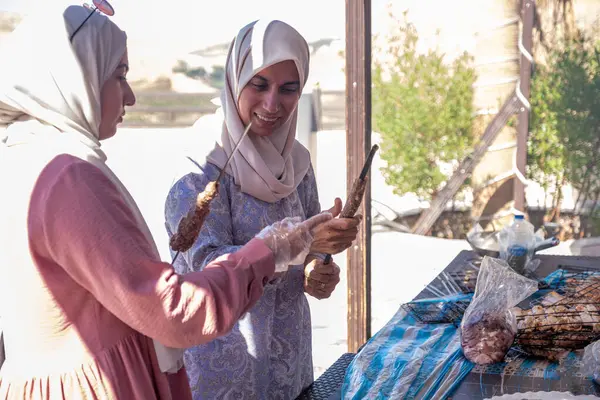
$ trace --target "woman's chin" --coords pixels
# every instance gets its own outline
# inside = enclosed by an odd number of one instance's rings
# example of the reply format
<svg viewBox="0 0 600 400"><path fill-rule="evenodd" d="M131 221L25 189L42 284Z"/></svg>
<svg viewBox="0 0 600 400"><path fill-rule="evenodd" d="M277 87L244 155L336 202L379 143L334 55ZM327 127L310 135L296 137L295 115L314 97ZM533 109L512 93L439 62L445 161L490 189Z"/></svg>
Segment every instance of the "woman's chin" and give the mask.
<svg viewBox="0 0 600 400"><path fill-rule="evenodd" d="M113 125L115 126L107 127L103 127L101 126L99 130L99 140L103 140L108 139L114 136L117 132L117 124Z"/></svg>
<svg viewBox="0 0 600 400"><path fill-rule="evenodd" d="M278 126L278 121L274 123L267 123L257 118L253 118L251 131L257 136L263 137L270 136Z"/></svg>
<svg viewBox="0 0 600 400"><path fill-rule="evenodd" d="M253 128L252 132L255 136L262 137L266 137L270 136L273 132L272 130L267 131L261 130L256 130L256 132Z"/></svg>

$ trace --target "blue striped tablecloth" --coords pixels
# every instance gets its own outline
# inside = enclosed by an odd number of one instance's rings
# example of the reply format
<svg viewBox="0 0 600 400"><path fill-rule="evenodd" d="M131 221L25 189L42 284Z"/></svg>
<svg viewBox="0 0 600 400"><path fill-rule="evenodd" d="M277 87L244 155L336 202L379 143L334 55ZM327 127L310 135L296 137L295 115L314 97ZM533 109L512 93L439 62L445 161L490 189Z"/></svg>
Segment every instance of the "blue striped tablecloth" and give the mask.
<svg viewBox="0 0 600 400"><path fill-rule="evenodd" d="M396 314L365 346L352 362L347 371L342 389L342 399L445 399L460 383L475 365L464 357L461 350L459 328L452 324L418 324L416 320L401 308Z"/></svg>

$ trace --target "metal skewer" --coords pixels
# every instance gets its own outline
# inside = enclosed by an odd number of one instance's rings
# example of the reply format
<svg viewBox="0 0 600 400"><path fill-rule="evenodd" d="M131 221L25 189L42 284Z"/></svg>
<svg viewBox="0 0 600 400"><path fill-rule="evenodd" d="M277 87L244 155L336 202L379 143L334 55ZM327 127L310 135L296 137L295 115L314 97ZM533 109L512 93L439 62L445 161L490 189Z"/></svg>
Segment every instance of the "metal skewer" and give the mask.
<svg viewBox="0 0 600 400"><path fill-rule="evenodd" d="M220 181L223 176L230 161L244 139L247 135L252 126L252 122L251 121L245 129L243 134L240 139L237 143L228 157L216 180L217 184ZM171 264L174 264L178 257L180 253L178 250L172 260Z"/></svg>

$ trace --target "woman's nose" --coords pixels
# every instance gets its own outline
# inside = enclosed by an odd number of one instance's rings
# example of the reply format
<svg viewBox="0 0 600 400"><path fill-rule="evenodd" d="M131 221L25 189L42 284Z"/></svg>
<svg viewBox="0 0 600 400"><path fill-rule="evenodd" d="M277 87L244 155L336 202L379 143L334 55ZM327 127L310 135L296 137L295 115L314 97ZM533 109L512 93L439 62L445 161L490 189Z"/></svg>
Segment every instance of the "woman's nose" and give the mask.
<svg viewBox="0 0 600 400"><path fill-rule="evenodd" d="M277 92L273 90L272 90L265 94L264 102L263 106L266 111L273 114L277 113L279 110L279 96Z"/></svg>
<svg viewBox="0 0 600 400"><path fill-rule="evenodd" d="M127 85L127 89L125 90L124 97L124 104L127 106L133 106L136 102L136 98L134 93L130 85L128 83Z"/></svg>

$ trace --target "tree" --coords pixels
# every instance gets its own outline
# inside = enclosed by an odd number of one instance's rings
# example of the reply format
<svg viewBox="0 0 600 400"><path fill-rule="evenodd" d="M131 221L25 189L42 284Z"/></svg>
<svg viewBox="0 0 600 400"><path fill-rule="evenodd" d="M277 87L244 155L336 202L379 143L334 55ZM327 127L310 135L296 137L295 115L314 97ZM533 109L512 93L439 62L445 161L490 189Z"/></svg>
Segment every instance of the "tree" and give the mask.
<svg viewBox="0 0 600 400"><path fill-rule="evenodd" d="M172 68L172 72L175 73L182 74L192 79L200 80L216 89L222 89L224 85L225 73L224 67L219 65L214 65L210 73L208 73L204 67L190 67L188 63L182 60L179 60L174 68Z"/></svg>
<svg viewBox="0 0 600 400"><path fill-rule="evenodd" d="M600 96L600 43L583 34L577 39L565 39L561 45L552 49L549 54L547 65L541 65L537 67L532 79L531 98L532 109L528 150L528 174L533 180L537 181L547 190L554 190L553 210L549 217L550 220L558 218L562 198L561 187L566 183L570 183L579 193L576 203L576 209L581 207L588 200L593 201L592 211L598 201L600 190Z"/></svg>
<svg viewBox="0 0 600 400"><path fill-rule="evenodd" d="M224 88L225 76L225 70L224 66L218 66L216 65L212 67L212 70L209 76L210 84L214 87L220 89Z"/></svg>
<svg viewBox="0 0 600 400"><path fill-rule="evenodd" d="M378 53L386 58L375 59L372 77L373 113L373 126L382 135L381 156L387 164L383 171L387 183L392 186L396 194L415 193L424 198L433 198L447 179L447 174L443 173L443 167L461 159L473 148L473 85L476 79L475 71L471 66L472 58L468 53L464 53L450 63L446 62L443 54L433 50L421 55L417 50L418 34L413 24L409 23L405 12L403 21L397 21L397 29L386 41L385 48L380 48Z"/></svg>
<svg viewBox="0 0 600 400"><path fill-rule="evenodd" d="M194 79L199 79L201 80L206 78L207 72L205 68L201 67L194 68L190 67L188 63L182 60L179 60L176 65L172 70L173 73L178 73L183 74L188 77Z"/></svg>
<svg viewBox="0 0 600 400"><path fill-rule="evenodd" d="M535 5L534 30L534 36L533 53L536 64L547 64L549 55L555 47L564 44L564 40L572 41L582 38L583 33L577 26L573 0L536 0Z"/></svg>

